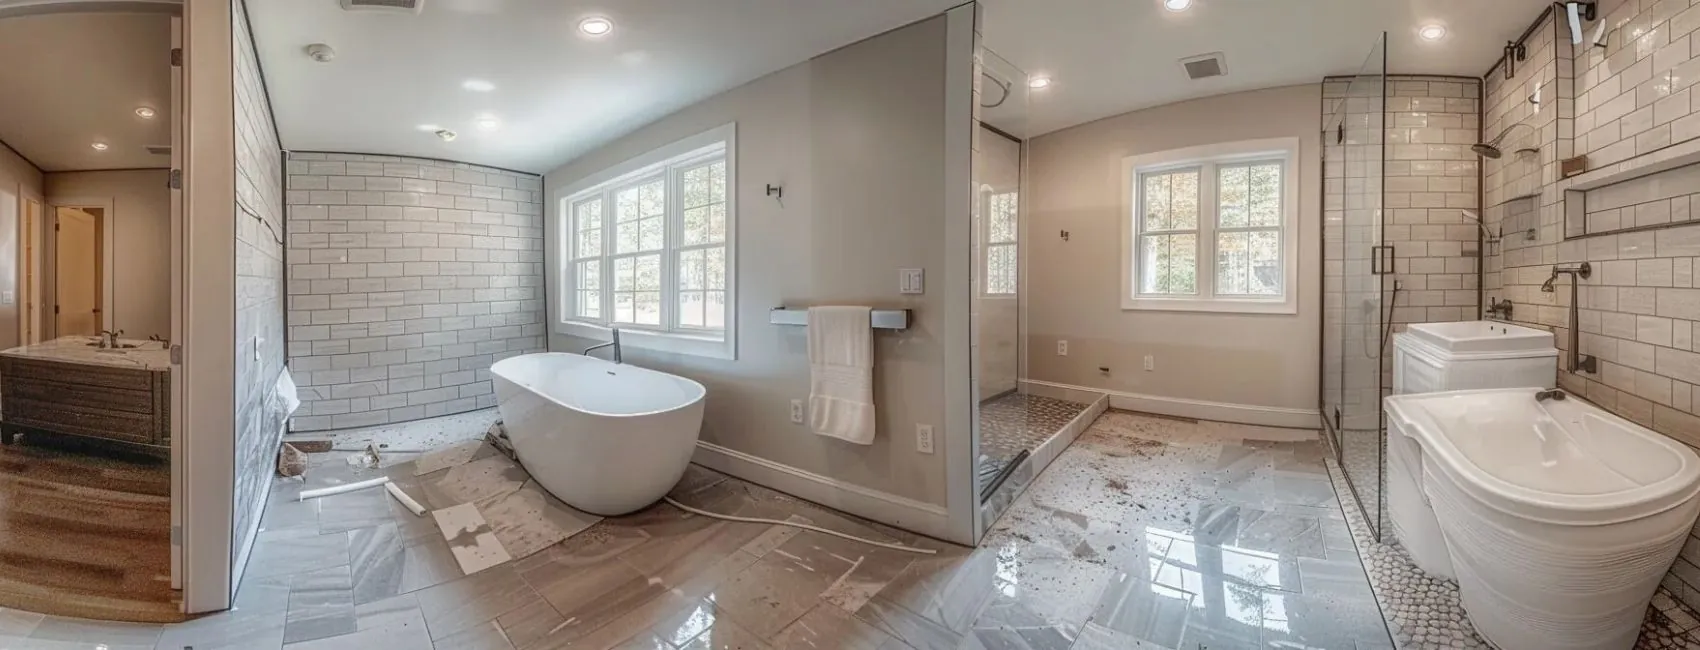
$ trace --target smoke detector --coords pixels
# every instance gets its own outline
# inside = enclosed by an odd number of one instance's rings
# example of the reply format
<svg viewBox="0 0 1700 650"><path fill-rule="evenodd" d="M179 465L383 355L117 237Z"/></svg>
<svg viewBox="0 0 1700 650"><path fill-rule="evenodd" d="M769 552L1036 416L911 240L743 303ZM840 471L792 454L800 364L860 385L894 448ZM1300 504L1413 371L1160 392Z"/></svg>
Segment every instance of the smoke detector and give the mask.
<svg viewBox="0 0 1700 650"><path fill-rule="evenodd" d="M1189 79L1196 80L1225 75L1226 71L1223 53L1219 52L1214 52L1186 58L1179 60Z"/></svg>
<svg viewBox="0 0 1700 650"><path fill-rule="evenodd" d="M343 9L349 11L357 11L417 14L421 12L424 0L340 0Z"/></svg>
<svg viewBox="0 0 1700 650"><path fill-rule="evenodd" d="M328 63L335 59L336 53L332 47L326 44L320 43L315 43L309 45L304 48L304 52L313 60L320 63Z"/></svg>

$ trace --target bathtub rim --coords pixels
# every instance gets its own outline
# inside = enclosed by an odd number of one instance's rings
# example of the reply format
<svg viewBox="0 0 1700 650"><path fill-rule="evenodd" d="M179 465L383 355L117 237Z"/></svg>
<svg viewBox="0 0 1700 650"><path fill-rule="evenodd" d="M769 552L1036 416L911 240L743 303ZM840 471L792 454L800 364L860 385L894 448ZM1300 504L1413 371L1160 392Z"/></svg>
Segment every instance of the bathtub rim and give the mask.
<svg viewBox="0 0 1700 650"><path fill-rule="evenodd" d="M536 352L518 355L497 361L490 366L492 376L524 389L545 400L572 411L600 417L617 418L630 418L654 416L671 413L690 408L706 400L706 387L694 379L628 363L616 363L590 356L565 352ZM568 405L553 396L537 390L526 384L515 380L507 373L499 371L498 367L511 360L527 357L568 357L578 360L589 361L610 366L628 366L644 372L654 373L685 382L695 387L696 394L693 399L671 407L651 411L618 414L602 412ZM498 407L501 401L498 395Z"/></svg>

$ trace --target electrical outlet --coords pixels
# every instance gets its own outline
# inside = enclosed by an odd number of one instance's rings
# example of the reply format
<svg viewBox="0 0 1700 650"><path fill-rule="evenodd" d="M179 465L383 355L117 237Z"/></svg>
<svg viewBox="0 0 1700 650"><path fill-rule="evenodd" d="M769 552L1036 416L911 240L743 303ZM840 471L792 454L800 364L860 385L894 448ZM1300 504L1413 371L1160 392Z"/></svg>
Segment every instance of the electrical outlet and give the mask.
<svg viewBox="0 0 1700 650"><path fill-rule="evenodd" d="M1057 356L1068 356L1068 340L1057 340Z"/></svg>
<svg viewBox="0 0 1700 650"><path fill-rule="evenodd" d="M793 424L802 424L804 421L804 406L802 400L798 399L792 399L790 405L790 419Z"/></svg>
<svg viewBox="0 0 1700 650"><path fill-rule="evenodd" d="M1145 355L1143 361L1143 366L1144 370L1149 372L1154 370L1155 367L1153 355Z"/></svg>
<svg viewBox="0 0 1700 650"><path fill-rule="evenodd" d="M918 424L916 432L916 443L917 451L921 453L930 454L934 453L934 449L933 426L924 424Z"/></svg>

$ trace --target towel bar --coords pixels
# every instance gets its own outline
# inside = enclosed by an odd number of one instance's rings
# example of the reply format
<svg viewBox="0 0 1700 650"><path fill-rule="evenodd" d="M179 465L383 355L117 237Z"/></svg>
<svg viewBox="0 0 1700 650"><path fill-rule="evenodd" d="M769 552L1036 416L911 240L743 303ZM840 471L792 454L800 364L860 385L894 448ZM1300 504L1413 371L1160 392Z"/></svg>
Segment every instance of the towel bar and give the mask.
<svg viewBox="0 0 1700 650"><path fill-rule="evenodd" d="M903 330L908 329L912 310L905 309L891 310L876 309L871 311L870 319L872 327L876 329L886 329ZM770 312L770 323L776 325L785 325L806 326L808 319L807 309L790 309L782 308L773 308Z"/></svg>

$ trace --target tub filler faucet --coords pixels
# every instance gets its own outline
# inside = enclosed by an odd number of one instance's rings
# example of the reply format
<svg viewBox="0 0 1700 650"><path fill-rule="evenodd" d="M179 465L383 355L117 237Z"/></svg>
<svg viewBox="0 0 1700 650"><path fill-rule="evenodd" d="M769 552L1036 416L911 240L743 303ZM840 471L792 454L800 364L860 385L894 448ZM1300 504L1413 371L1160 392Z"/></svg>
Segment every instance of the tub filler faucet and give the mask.
<svg viewBox="0 0 1700 650"><path fill-rule="evenodd" d="M1550 400L1556 400L1560 401L1565 400L1567 396L1563 390L1559 389L1550 389L1537 392L1534 396L1537 402L1542 402Z"/></svg>
<svg viewBox="0 0 1700 650"><path fill-rule="evenodd" d="M619 364L623 363L622 358L622 351L620 337L620 330L617 328L612 328L612 339L610 342L596 345L584 349L583 354L587 356L596 350L604 348L612 348L612 355L611 359L614 363Z"/></svg>

